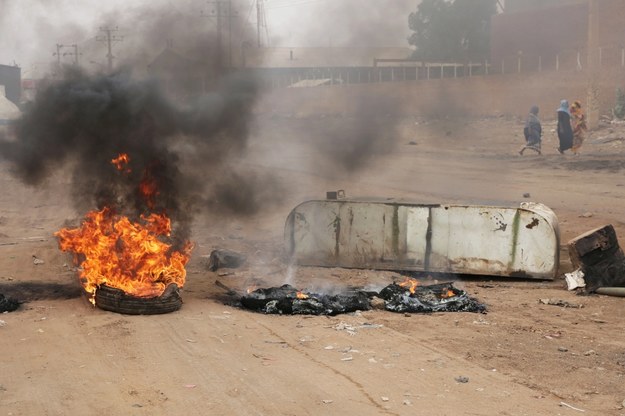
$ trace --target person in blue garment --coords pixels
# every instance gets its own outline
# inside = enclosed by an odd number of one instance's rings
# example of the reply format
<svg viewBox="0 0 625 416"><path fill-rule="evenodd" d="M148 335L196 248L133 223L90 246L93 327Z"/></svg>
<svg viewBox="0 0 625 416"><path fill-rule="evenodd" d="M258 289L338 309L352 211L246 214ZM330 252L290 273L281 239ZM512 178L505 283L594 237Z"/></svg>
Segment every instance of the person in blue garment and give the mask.
<svg viewBox="0 0 625 416"><path fill-rule="evenodd" d="M530 109L530 111L525 123L524 130L524 135L526 143L525 145L519 152L522 156L526 149L530 149L535 151L539 154L541 154L541 146L542 128L541 123L538 117L539 107L534 104Z"/></svg>

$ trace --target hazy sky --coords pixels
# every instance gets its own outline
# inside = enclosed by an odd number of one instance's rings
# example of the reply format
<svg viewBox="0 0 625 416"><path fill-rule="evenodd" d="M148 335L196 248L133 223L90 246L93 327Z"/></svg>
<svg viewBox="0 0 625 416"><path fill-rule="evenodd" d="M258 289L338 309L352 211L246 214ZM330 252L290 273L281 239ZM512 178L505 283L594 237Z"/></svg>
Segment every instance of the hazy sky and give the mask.
<svg viewBox="0 0 625 416"><path fill-rule="evenodd" d="M24 77L55 60L56 44L72 45L77 43L83 51L98 49L96 56L106 54L103 43L95 40L102 25L119 26L119 36L133 37L147 26L146 21L158 15L180 16L186 18L203 18L202 24L215 25L215 19L207 18L215 8L215 1L190 0L0 0L0 64L17 64L23 68ZM267 25L271 46L407 46L406 38L409 34L407 19L409 12L416 10L419 0L264 0ZM250 26L250 34L255 42L256 9L254 0L233 0L233 13L241 24ZM104 56L100 59L88 58L95 65L102 65L107 60ZM64 48L61 52L72 53L72 48ZM61 59L71 61L74 57L67 55Z"/></svg>

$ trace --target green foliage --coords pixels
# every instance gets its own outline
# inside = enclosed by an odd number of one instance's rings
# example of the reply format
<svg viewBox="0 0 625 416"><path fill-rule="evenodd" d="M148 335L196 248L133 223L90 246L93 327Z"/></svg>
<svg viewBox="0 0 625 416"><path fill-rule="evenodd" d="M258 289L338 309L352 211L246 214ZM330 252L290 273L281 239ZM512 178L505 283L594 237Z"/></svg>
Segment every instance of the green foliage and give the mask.
<svg viewBox="0 0 625 416"><path fill-rule="evenodd" d="M616 103L614 108L613 109L613 113L614 117L618 119L622 119L625 118L625 94L621 88L617 88L616 93Z"/></svg>
<svg viewBox="0 0 625 416"><path fill-rule="evenodd" d="M470 61L480 61L490 56L490 25L491 17L497 13L497 0L423 0L419 5L416 12L410 14L408 19L409 27L414 33L408 38L408 43L416 47L413 57L418 60L455 62Z"/></svg>

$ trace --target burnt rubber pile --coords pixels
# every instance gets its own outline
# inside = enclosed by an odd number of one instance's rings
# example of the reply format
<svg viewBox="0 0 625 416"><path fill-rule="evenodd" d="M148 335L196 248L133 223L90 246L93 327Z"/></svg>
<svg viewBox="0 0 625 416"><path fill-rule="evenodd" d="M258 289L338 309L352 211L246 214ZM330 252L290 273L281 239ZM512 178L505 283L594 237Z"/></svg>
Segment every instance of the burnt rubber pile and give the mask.
<svg viewBox="0 0 625 416"><path fill-rule="evenodd" d="M299 290L289 285L254 290L241 297L240 301L245 308L255 311L268 314L279 314L334 315L371 309L373 300L383 301L385 310L401 313L462 312L486 313L486 306L468 295L465 291L456 288L450 283L421 286L415 285L408 285L393 283L378 292L359 290L351 290L343 293L332 295L313 293Z"/></svg>
<svg viewBox="0 0 625 416"><path fill-rule="evenodd" d="M2 294L0 294L0 313L6 312L10 312L14 311L19 308L19 301L15 299L10 297L6 297Z"/></svg>
<svg viewBox="0 0 625 416"><path fill-rule="evenodd" d="M451 312L468 312L485 313L487 309L485 305L473 298L469 297L465 291L455 288L451 283L447 283L407 288L400 284L393 283L381 290L378 297L385 300L385 309L393 312L408 313Z"/></svg>

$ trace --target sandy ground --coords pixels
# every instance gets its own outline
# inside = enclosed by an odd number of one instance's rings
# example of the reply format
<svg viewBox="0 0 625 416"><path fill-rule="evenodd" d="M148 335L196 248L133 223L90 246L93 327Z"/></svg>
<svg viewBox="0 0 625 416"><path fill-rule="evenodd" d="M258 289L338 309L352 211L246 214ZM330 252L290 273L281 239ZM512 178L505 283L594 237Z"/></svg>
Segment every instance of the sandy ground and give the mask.
<svg viewBox="0 0 625 416"><path fill-rule="evenodd" d="M332 159L315 148L315 128L328 122L322 118L289 118L260 116L249 149L248 166L261 174L274 173L282 186L271 209L252 218L231 220L204 217L196 222L193 239L195 246L183 292L184 305L178 312L154 316L127 316L95 309L80 292L78 281L67 254L60 252L52 234L70 220L83 216L69 206L69 183L61 173L39 190L26 188L9 175L9 166L0 164L0 293L17 296L25 302L18 311L0 315L0 415L493 415L593 415L625 415L625 342L623 338L625 303L622 298L599 296L580 297L566 290L564 280L540 281L459 277L456 284L489 306L489 313L395 314L383 311L369 311L332 317L263 315L241 309L214 283L216 279L241 292L252 283L276 285L289 281L303 289L317 281L337 286L382 285L401 278L399 273L368 270L297 268L291 276L282 256L282 236L285 218L295 205L311 198L323 198L328 190L344 189L348 196L392 197L421 202L516 205L529 200L544 203L557 213L563 242L600 225L612 224L624 239L624 141L596 142L600 137L619 136L619 126L605 127L587 141L582 156L557 155L553 125L545 122L544 155L520 155L522 121L514 119L445 120L389 119L388 124L400 127L389 136L388 154L368 160L365 168L350 173L332 168ZM235 270L207 271L206 258L215 247L236 250L248 255L247 265ZM544 298L568 301L581 307L567 308L538 303ZM572 269L563 246L559 275Z"/></svg>

